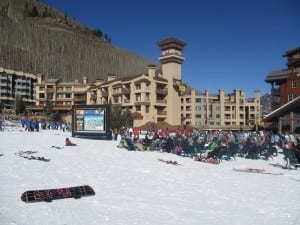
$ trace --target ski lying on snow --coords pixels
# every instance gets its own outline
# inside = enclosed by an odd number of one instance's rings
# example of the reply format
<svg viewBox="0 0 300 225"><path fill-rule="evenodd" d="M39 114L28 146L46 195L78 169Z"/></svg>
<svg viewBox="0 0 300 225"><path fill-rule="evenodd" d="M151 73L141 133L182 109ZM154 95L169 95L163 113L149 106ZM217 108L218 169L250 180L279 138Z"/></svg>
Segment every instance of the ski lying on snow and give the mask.
<svg viewBox="0 0 300 225"><path fill-rule="evenodd" d="M39 151L20 151L14 154L16 155L23 158L30 160L37 160L41 161L48 162L51 160L41 156L35 156L31 155L34 154L38 152Z"/></svg>
<svg viewBox="0 0 300 225"><path fill-rule="evenodd" d="M51 148L59 149L63 149L63 147L57 146L52 145Z"/></svg>
<svg viewBox="0 0 300 225"><path fill-rule="evenodd" d="M278 173L266 172L264 169L252 168L239 169L233 168L233 171L241 172L252 173L268 174L273 175L283 175L283 173Z"/></svg>
<svg viewBox="0 0 300 225"><path fill-rule="evenodd" d="M178 166L181 165L179 166L183 166L183 165L178 163L177 161L167 160L161 159L159 158L158 160L167 164L170 164Z"/></svg>

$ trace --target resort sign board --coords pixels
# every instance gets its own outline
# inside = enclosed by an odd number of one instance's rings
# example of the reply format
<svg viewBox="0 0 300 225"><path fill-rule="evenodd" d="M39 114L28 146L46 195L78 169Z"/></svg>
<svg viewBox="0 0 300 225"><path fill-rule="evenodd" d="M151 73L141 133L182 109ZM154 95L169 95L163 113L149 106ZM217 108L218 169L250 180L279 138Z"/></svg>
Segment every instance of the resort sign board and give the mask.
<svg viewBox="0 0 300 225"><path fill-rule="evenodd" d="M110 109L109 105L72 105L72 136L99 136L110 138L111 134L109 125L110 115Z"/></svg>

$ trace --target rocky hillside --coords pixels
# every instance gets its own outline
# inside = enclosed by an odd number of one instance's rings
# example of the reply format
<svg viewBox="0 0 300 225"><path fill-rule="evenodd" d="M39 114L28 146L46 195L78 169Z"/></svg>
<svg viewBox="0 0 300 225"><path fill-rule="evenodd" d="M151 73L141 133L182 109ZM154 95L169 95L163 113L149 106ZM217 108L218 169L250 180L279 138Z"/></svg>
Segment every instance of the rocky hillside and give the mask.
<svg viewBox="0 0 300 225"><path fill-rule="evenodd" d="M262 111L262 115L264 116L272 112L272 107L271 103L272 101L272 97L271 95L267 93L268 94L262 95L260 101L261 99Z"/></svg>
<svg viewBox="0 0 300 225"><path fill-rule="evenodd" d="M1 38L0 47L0 67L36 74L40 73L45 75L49 78L59 78L72 81L76 79L81 79L85 74L90 81L100 78L105 78L108 73L115 74L120 77L142 73L149 64L155 64L153 61L142 57L134 53L113 46L108 34L104 34L101 30L94 30L82 25L67 15L38 0L0 0L0 34Z"/></svg>

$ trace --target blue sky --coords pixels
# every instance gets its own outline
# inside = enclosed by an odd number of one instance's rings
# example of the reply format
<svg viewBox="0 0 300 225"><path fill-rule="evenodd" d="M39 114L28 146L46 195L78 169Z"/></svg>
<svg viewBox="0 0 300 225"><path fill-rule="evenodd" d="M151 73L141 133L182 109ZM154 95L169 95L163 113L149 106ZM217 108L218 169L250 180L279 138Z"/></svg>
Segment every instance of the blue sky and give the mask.
<svg viewBox="0 0 300 225"><path fill-rule="evenodd" d="M174 37L188 43L183 52L185 60L182 66L182 78L186 83L200 91L207 89L211 93L217 93L220 88L224 89L226 93L230 93L237 88L245 90L247 98L254 97L254 90L260 90L262 95L270 91L270 85L263 81L271 71L286 68L286 58L282 56L286 51L300 46L300 1L296 0L189 0L182 1L178 0L155 0L149 1L127 0L111 0L107 1L91 0L64 1L60 0L42 0L47 4L65 13L80 23L95 29L99 29L110 37L114 46L131 51L141 56L159 63L160 50L156 44L159 41L169 37Z"/></svg>

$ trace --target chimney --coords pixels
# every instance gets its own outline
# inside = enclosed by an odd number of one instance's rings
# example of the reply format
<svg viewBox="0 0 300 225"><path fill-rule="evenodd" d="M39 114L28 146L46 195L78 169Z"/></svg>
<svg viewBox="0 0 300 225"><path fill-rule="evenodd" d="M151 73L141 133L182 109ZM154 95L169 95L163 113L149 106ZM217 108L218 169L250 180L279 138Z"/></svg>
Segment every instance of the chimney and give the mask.
<svg viewBox="0 0 300 225"><path fill-rule="evenodd" d="M150 79L153 79L155 76L156 69L156 65L152 64L151 64L149 65L148 66L148 75Z"/></svg>
<svg viewBox="0 0 300 225"><path fill-rule="evenodd" d="M87 76L83 76L83 84L87 84Z"/></svg>
<svg viewBox="0 0 300 225"><path fill-rule="evenodd" d="M43 83L45 78L44 75L40 74L37 74L37 84L42 84Z"/></svg>
<svg viewBox="0 0 300 225"><path fill-rule="evenodd" d="M113 74L108 74L107 77L107 81L109 81L113 80L117 78L117 76Z"/></svg>

